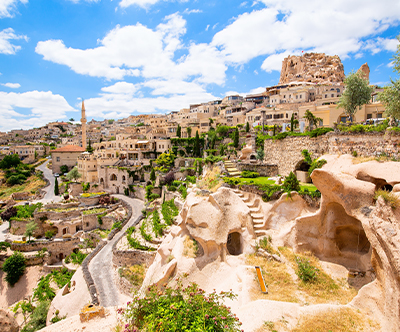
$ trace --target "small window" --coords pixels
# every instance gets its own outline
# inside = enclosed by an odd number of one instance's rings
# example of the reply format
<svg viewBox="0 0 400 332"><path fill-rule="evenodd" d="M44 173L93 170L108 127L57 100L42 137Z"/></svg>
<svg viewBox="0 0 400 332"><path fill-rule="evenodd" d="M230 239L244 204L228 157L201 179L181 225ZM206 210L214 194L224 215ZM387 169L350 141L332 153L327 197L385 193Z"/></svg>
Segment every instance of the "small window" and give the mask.
<svg viewBox="0 0 400 332"><path fill-rule="evenodd" d="M56 161L59 162L60 162L60 157L56 157Z"/></svg>
<svg viewBox="0 0 400 332"><path fill-rule="evenodd" d="M367 114L367 119L371 119L372 118L372 114Z"/></svg>

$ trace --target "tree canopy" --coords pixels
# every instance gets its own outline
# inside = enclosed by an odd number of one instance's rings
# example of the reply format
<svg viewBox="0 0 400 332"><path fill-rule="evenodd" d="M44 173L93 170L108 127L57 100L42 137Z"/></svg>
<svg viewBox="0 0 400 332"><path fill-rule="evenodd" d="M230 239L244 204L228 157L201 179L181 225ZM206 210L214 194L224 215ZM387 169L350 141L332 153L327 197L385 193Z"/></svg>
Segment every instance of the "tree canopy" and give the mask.
<svg viewBox="0 0 400 332"><path fill-rule="evenodd" d="M345 89L342 95L339 100L337 108L344 108L345 112L350 118L352 122L354 113L364 105L369 103L371 99L371 95L373 91L373 87L369 86L368 81L361 72L352 73L347 76L344 81Z"/></svg>
<svg viewBox="0 0 400 332"><path fill-rule="evenodd" d="M75 180L75 181L81 177L81 175L78 171L78 168L75 166L66 176L69 181Z"/></svg>

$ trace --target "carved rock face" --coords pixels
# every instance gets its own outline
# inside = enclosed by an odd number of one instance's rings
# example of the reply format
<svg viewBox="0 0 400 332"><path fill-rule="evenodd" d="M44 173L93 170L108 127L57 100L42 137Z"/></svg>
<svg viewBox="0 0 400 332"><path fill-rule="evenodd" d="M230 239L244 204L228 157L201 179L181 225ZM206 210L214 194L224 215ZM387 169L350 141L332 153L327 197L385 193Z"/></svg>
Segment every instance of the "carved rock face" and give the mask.
<svg viewBox="0 0 400 332"><path fill-rule="evenodd" d="M5 332L18 332L19 330L19 326L15 319L12 316L12 314L2 309L0 309L0 331Z"/></svg>
<svg viewBox="0 0 400 332"><path fill-rule="evenodd" d="M306 53L301 56L289 56L283 60L279 84L283 84L296 81L326 84L333 83L342 83L345 77L343 64L342 64L340 59L337 55L333 56L328 56L323 53Z"/></svg>

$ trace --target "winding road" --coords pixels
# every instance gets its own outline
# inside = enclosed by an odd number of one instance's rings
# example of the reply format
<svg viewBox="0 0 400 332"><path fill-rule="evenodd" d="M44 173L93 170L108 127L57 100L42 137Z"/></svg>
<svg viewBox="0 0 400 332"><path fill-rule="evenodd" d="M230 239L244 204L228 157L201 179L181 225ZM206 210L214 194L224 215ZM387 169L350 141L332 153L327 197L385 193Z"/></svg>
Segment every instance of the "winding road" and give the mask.
<svg viewBox="0 0 400 332"><path fill-rule="evenodd" d="M113 275L112 250L112 246L122 237L128 227L133 226L136 220L144 207L144 202L137 199L133 199L123 195L112 195L119 199L123 200L132 207L132 217L118 234L103 247L101 251L93 258L89 264L89 270L94 281L100 302L103 307L115 306L125 304L129 299L127 296L120 293L116 284L115 283Z"/></svg>
<svg viewBox="0 0 400 332"><path fill-rule="evenodd" d="M63 199L59 196L54 195L55 178L53 175L51 170L47 168L47 164L48 164L50 160L37 167L37 169L42 171L45 178L49 180L50 184L50 185L42 189L46 192L46 193L44 197L40 200L36 201L39 202L46 203L51 201L58 202L62 200Z"/></svg>

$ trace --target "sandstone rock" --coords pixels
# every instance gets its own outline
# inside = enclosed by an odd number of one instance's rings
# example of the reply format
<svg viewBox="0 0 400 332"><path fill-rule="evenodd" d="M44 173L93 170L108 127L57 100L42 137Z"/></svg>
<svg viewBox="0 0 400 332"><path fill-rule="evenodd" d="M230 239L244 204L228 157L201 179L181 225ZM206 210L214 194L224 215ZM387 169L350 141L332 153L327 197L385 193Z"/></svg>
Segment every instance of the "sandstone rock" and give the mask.
<svg viewBox="0 0 400 332"><path fill-rule="evenodd" d="M369 67L367 63L364 63L359 69L357 72L361 72L365 79L369 81L370 68Z"/></svg>
<svg viewBox="0 0 400 332"><path fill-rule="evenodd" d="M5 332L18 332L19 330L19 326L16 321L13 317L12 314L2 309L0 309L0 331Z"/></svg>
<svg viewBox="0 0 400 332"><path fill-rule="evenodd" d="M283 60L279 84L283 84L296 81L303 82L307 82L324 84L339 83L343 82L345 77L343 64L342 64L340 59L337 55L333 56L328 56L323 53L306 53L301 56L289 56Z"/></svg>

